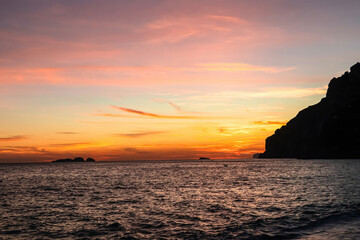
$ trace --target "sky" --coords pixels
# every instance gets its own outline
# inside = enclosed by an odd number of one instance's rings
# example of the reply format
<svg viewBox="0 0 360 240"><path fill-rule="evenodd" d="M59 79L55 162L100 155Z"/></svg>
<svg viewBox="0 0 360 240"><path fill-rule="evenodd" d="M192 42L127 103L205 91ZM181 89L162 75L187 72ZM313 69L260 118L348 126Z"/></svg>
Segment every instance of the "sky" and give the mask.
<svg viewBox="0 0 360 240"><path fill-rule="evenodd" d="M302 109L317 102L325 96L328 83L332 78L340 76L360 59L360 1L340 0L254 0L250 1L234 0L170 0L88 1L72 0L53 1L43 0L1 0L0 15L0 162L48 162L59 158L92 157L99 161L195 159L201 157L209 157L214 159L249 158L252 154L264 151L266 138L292 118Z"/></svg>

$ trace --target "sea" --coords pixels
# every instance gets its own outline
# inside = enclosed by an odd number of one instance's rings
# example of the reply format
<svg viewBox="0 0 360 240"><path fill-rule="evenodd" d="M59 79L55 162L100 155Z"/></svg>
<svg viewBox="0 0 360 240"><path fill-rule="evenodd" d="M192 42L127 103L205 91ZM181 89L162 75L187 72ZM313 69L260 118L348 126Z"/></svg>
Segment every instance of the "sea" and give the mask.
<svg viewBox="0 0 360 240"><path fill-rule="evenodd" d="M0 164L0 239L190 239L360 239L360 160L243 159L239 160L178 161L110 162L76 163Z"/></svg>

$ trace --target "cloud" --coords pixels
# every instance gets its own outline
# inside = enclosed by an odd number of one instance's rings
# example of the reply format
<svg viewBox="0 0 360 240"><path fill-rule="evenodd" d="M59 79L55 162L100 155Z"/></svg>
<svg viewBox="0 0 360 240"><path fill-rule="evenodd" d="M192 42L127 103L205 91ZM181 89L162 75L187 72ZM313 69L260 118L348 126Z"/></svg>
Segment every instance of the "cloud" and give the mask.
<svg viewBox="0 0 360 240"><path fill-rule="evenodd" d="M150 152L140 150L136 148L128 147L129 148L124 148L124 152L125 151L138 154L146 154Z"/></svg>
<svg viewBox="0 0 360 240"><path fill-rule="evenodd" d="M223 128L218 128L218 131L221 133L225 132L225 129Z"/></svg>
<svg viewBox="0 0 360 240"><path fill-rule="evenodd" d="M74 147L91 145L93 143L89 142L77 142L73 143L63 143L55 144L51 144L48 146L55 147Z"/></svg>
<svg viewBox="0 0 360 240"><path fill-rule="evenodd" d="M245 20L237 17L224 15L213 15L195 14L197 15L175 16L165 16L147 23L143 29L143 39L152 44L157 43L176 43L189 38L204 37L211 35L216 36L220 34L226 35L233 30L237 28L242 28L243 29L250 24Z"/></svg>
<svg viewBox="0 0 360 240"><path fill-rule="evenodd" d="M122 117L135 118L138 116L132 116L121 114L104 113L91 113L90 115L96 116L111 117L117 117L115 118ZM85 122L88 123L90 122ZM106 122L101 122L104 123ZM83 120L82 122L84 122Z"/></svg>
<svg viewBox="0 0 360 240"><path fill-rule="evenodd" d="M190 119L188 120L195 119L201 119L205 120L214 119L234 119L234 116L230 117L231 116L200 116L186 115L180 116L162 115L151 113L133 109L115 106L110 106L110 107L121 111L133 114L135 115L118 114L108 113L91 113L88 115L97 116L107 117L124 118L129 118L146 117L164 119ZM85 123L89 123L90 122L86 122L82 121ZM199 113L197 112L192 112L195 113Z"/></svg>
<svg viewBox="0 0 360 240"><path fill-rule="evenodd" d="M57 132L57 134L71 135L76 134L80 134L77 132L70 132L67 131L63 132Z"/></svg>
<svg viewBox="0 0 360 240"><path fill-rule="evenodd" d="M138 115L149 117L159 118L172 119L205 119L210 117L191 116L176 116L160 115L152 113L145 112L133 109L126 108L115 106L111 106L112 108L120 110L125 112L132 113ZM106 114L106 115L114 117L115 116L117 116L113 114ZM105 116L105 114L102 114L102 116Z"/></svg>
<svg viewBox="0 0 360 240"><path fill-rule="evenodd" d="M227 100L245 99L258 98L276 98L274 99L281 98L279 99L285 98L289 98L289 99L306 97L310 96L323 95L326 93L327 85L322 87L314 88L290 88L286 87L280 88L265 88L258 91L228 91L216 92L207 94L199 95L195 95L186 97L185 100L190 101L197 101L218 102L223 102Z"/></svg>
<svg viewBox="0 0 360 240"><path fill-rule="evenodd" d="M28 136L22 135L15 135L17 136L12 136L8 137L0 138L0 142L15 141L19 141L24 140L29 138Z"/></svg>
<svg viewBox="0 0 360 240"><path fill-rule="evenodd" d="M327 86L323 86L325 87L313 88L269 88L259 92L249 92L244 94L245 96L257 98L263 98L267 97L276 98L298 98L317 95L322 95L326 93Z"/></svg>
<svg viewBox="0 0 360 240"><path fill-rule="evenodd" d="M224 63L218 62L220 63L206 63L198 64L196 69L195 67L194 70L203 71L214 71L229 72L250 71L263 72L272 73L276 73L285 71L289 71L295 69L295 67L284 67L286 68L272 67L255 65L243 63Z"/></svg>
<svg viewBox="0 0 360 240"><path fill-rule="evenodd" d="M178 75L182 75L182 81L186 81L189 76L187 74L199 73L204 74L212 74L212 72L255 72L276 73L293 70L295 67L279 67L255 65L246 63L228 62L203 62L201 63L195 63L187 65L176 66L160 65L142 65L138 66L134 65L79 65L37 68L33 68L21 66L4 68L0 68L0 84L16 83L20 84L29 83L33 84L38 83L45 83L61 85L75 84L86 85L136 85L149 81L150 75L153 83L164 84L164 79L169 76L173 77Z"/></svg>
<svg viewBox="0 0 360 240"><path fill-rule="evenodd" d="M0 148L0 152L8 152L8 151L12 152L16 152L19 150L12 148Z"/></svg>
<svg viewBox="0 0 360 240"><path fill-rule="evenodd" d="M162 73L166 72L203 71L217 71L228 72L251 71L255 71L272 73L276 73L286 71L294 70L296 67L278 67L255 65L246 63L232 62L204 62L201 63L185 66L178 67L174 66L158 65L148 65L134 66L128 65L114 66L94 65L90 65L74 66L70 68L47 68L31 69L32 72L47 73L62 70L64 71L68 69L77 70L97 71L110 72L131 72L137 74L141 72L155 72Z"/></svg>
<svg viewBox="0 0 360 240"><path fill-rule="evenodd" d="M175 104L174 103L164 99L154 99L154 101L162 103L166 103L168 104L176 110L180 112L184 111L183 110L181 107Z"/></svg>
<svg viewBox="0 0 360 240"><path fill-rule="evenodd" d="M220 15L207 15L206 17L209 19L219 20L220 21L234 23L240 23L244 25L248 25L249 23L249 22L243 19L236 17L232 16Z"/></svg>
<svg viewBox="0 0 360 240"><path fill-rule="evenodd" d="M175 109L180 112L182 111L182 108L179 106L169 101L166 101L167 103Z"/></svg>
<svg viewBox="0 0 360 240"><path fill-rule="evenodd" d="M112 135L123 137L129 137L134 138L146 136L151 135L153 135L166 133L168 132L162 131L147 131L145 132L126 133L114 134Z"/></svg>
<svg viewBox="0 0 360 240"><path fill-rule="evenodd" d="M287 122L285 121L255 121L252 123L256 124L265 125L286 125Z"/></svg>
<svg viewBox="0 0 360 240"><path fill-rule="evenodd" d="M156 117L163 117L161 116L156 114L150 113L145 112L137 110L126 108L114 106L110 106L113 108L124 111L130 113L132 113L145 116Z"/></svg>
<svg viewBox="0 0 360 240"><path fill-rule="evenodd" d="M46 153L47 151L43 148L34 147L30 146L5 146L4 148L0 148L0 152L6 152L23 153Z"/></svg>

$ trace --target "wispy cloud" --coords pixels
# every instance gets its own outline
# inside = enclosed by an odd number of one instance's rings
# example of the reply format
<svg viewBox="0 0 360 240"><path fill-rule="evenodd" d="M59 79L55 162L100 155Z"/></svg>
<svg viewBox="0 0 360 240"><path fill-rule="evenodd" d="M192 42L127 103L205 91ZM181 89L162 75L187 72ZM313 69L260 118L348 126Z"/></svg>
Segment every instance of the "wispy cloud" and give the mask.
<svg viewBox="0 0 360 240"><path fill-rule="evenodd" d="M255 65L244 63L224 63L220 62L218 63L206 63L198 64L196 69L195 67L194 70L203 71L213 71L230 72L251 71L261 72L274 73L293 70L296 68L294 67L284 67L286 68L278 67L271 67L265 66Z"/></svg>
<svg viewBox="0 0 360 240"><path fill-rule="evenodd" d="M71 66L35 68L22 67L4 68L0 69L0 84L13 83L35 83L66 84L99 85L132 85L125 80L133 79L137 80L131 84L148 81L149 74L162 78L170 74L186 74L195 72L205 74L211 74L211 72L255 72L276 73L293 70L296 67L280 67L256 65L246 63L228 62L201 62L201 63L179 66L157 65L117 65L113 66L109 65L73 65ZM91 79L102 79L102 81L89 81L89 76L92 76Z"/></svg>
<svg viewBox="0 0 360 240"><path fill-rule="evenodd" d="M43 153L48 152L43 148L41 148L29 146L6 146L2 148L0 148L0 152L11 152L28 153Z"/></svg>
<svg viewBox="0 0 360 240"><path fill-rule="evenodd" d="M199 101L218 102L222 102L228 100L244 99L259 98L287 98L291 99L312 96L321 95L325 95L327 87L325 85L324 87L314 88L294 88L296 87L290 88L286 87L280 88L269 88L259 89L259 91L229 91L215 92L207 94L189 96L185 98L185 100L192 101Z"/></svg>
<svg viewBox="0 0 360 240"><path fill-rule="evenodd" d="M155 65L130 66L128 65L115 66L93 65L75 66L71 67L72 70L83 70L92 71L115 72L130 72L134 73L147 72L157 72L161 73L168 72L198 71L216 71L229 72L252 71L275 73L293 70L296 68L294 67L279 67L256 65L246 63L232 62L204 62L192 65L177 67L178 66ZM30 71L47 73L62 70L58 68L45 68L43 69L34 69ZM63 71L69 69L69 68L64 68Z"/></svg>
<svg viewBox="0 0 360 240"><path fill-rule="evenodd" d="M15 135L17 136L13 136L0 138L0 142L15 141L19 141L24 140L29 138L28 136L22 135Z"/></svg>
<svg viewBox="0 0 360 240"><path fill-rule="evenodd" d="M123 118L132 118L147 117L151 118L168 119L173 119L194 120L198 119L199 120L220 119L230 119L239 118L241 117L227 116L206 116L184 115L180 115L176 116L172 115L162 115L138 110L127 108L115 106L111 106L109 107L131 114L120 114L97 112L99 113L91 113L87 115L106 117ZM86 122L82 121L82 122L87 123L93 123L91 122ZM199 113L197 112L192 112L195 113ZM102 122L105 123L107 122Z"/></svg>
<svg viewBox="0 0 360 240"><path fill-rule="evenodd" d="M209 117L191 116L176 116L162 115L146 112L133 109L121 107L115 106L111 106L112 108L120 110L125 112L134 114L149 117L159 118L174 119L200 119L207 118ZM106 114L109 115L109 116L114 114ZM103 116L105 116L104 114Z"/></svg>
<svg viewBox="0 0 360 240"><path fill-rule="evenodd" d="M326 93L327 86L323 86L325 87L313 88L269 88L259 92L249 92L244 94L244 96L252 97L257 98L271 97L272 98L298 98L317 95L322 95Z"/></svg>
<svg viewBox="0 0 360 240"><path fill-rule="evenodd" d="M73 143L65 143L51 144L48 146L55 147L72 147L87 146L93 144L90 142L75 142Z"/></svg>
<svg viewBox="0 0 360 240"><path fill-rule="evenodd" d="M255 121L252 123L256 124L263 125L284 125L288 122L284 121Z"/></svg>
<svg viewBox="0 0 360 240"><path fill-rule="evenodd" d="M154 99L154 101L162 103L166 103L168 104L176 110L180 112L181 112L183 111L181 107L177 105L170 101L163 99Z"/></svg>
<svg viewBox="0 0 360 240"><path fill-rule="evenodd" d="M124 151L138 154L145 154L149 153L149 152L137 149L138 148L127 147L129 148L124 148Z"/></svg>
<svg viewBox="0 0 360 240"><path fill-rule="evenodd" d="M123 111L130 113L132 113L145 116L156 117L165 117L157 114L149 113L133 109L126 108L122 107L114 106L110 106L113 108Z"/></svg>
<svg viewBox="0 0 360 240"><path fill-rule="evenodd" d="M179 106L169 101L166 102L175 109L180 112L182 111L182 108Z"/></svg>
<svg viewBox="0 0 360 240"><path fill-rule="evenodd" d="M78 132L74 132L66 131L64 132L57 132L57 134L71 135L78 134Z"/></svg>
<svg viewBox="0 0 360 240"><path fill-rule="evenodd" d="M126 133L113 134L114 136L127 137L136 138L145 136L161 134L166 133L168 132L162 131L145 131L143 132Z"/></svg>
<svg viewBox="0 0 360 240"><path fill-rule="evenodd" d="M224 15L209 15L205 16L209 19L211 19L218 20L223 22L238 23L243 23L241 24L245 25L249 24L249 22L243 19L237 17Z"/></svg>
<svg viewBox="0 0 360 240"><path fill-rule="evenodd" d="M91 113L88 115L96 116L111 117L119 118L120 117L135 118L139 117L137 116L133 116L122 114L105 113ZM84 122L88 123L92 123L94 122L81 121ZM100 122L103 123L107 123L105 122Z"/></svg>
<svg viewBox="0 0 360 240"><path fill-rule="evenodd" d="M12 148L0 148L0 152L16 152L19 150Z"/></svg>
<svg viewBox="0 0 360 240"><path fill-rule="evenodd" d="M248 26L248 21L241 19L237 17L224 15L196 15L192 16L186 15L188 16L182 16L172 17L168 16L160 18L146 24L146 26L143 30L147 39L147 43L175 43L193 37L202 37L214 34L215 33L221 33L226 34L230 32L235 28L243 27Z"/></svg>

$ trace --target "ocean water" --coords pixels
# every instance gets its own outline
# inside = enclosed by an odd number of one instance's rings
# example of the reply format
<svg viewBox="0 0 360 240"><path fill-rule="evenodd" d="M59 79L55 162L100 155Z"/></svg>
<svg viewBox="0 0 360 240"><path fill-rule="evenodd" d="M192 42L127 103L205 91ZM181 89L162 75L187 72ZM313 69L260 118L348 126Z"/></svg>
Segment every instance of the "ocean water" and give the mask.
<svg viewBox="0 0 360 240"><path fill-rule="evenodd" d="M328 239L360 239L360 160L272 160L211 161L133 162L59 163L27 164L0 164L0 239L51 239L55 238L76 239Z"/></svg>

